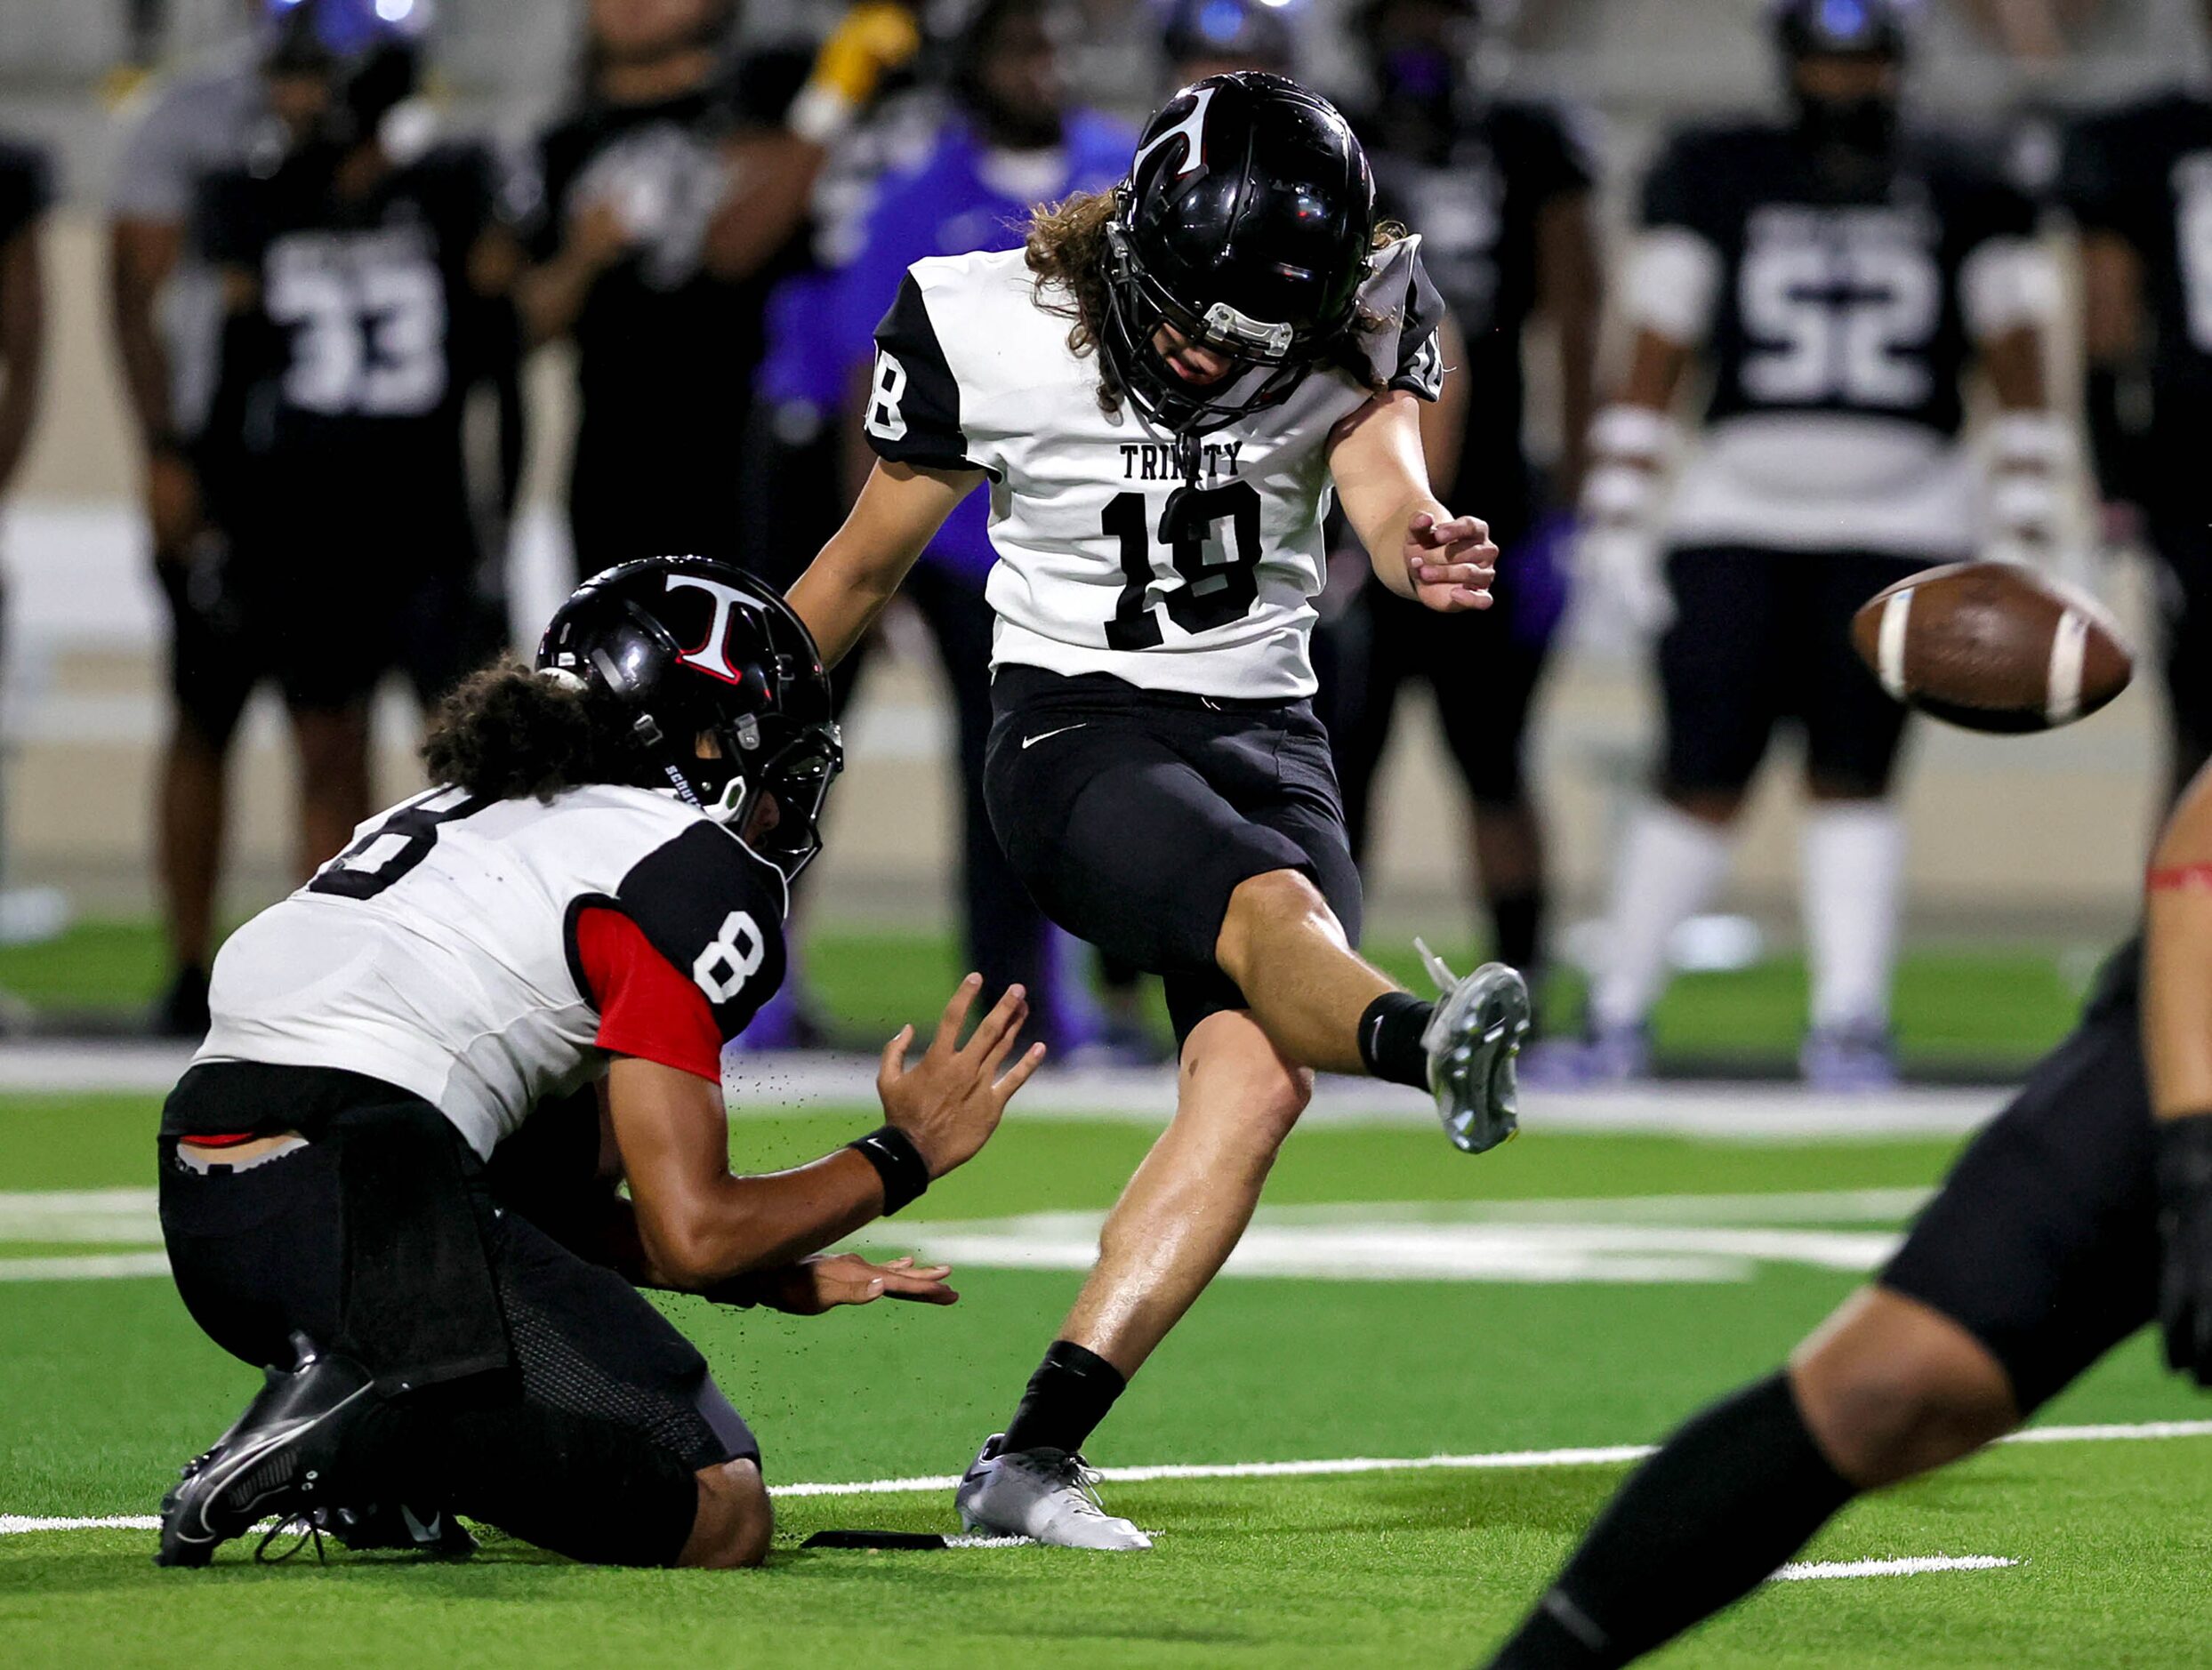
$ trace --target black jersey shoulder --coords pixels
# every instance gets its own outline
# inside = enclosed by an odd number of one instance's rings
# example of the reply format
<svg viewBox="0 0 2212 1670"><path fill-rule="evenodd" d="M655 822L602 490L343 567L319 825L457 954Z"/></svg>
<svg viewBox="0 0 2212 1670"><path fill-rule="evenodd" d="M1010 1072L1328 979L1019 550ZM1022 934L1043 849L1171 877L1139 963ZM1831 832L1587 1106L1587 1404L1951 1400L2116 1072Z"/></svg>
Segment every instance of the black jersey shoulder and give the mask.
<svg viewBox="0 0 2212 1670"><path fill-rule="evenodd" d="M1700 123L1679 128L1669 135L1645 175L1641 199L1641 220L1647 228L1680 227L1724 242L1740 224L1746 206L1761 198L1786 195L1796 170L1796 154L1788 132L1771 121L1745 118Z"/></svg>
<svg viewBox="0 0 2212 1670"><path fill-rule="evenodd" d="M615 901L676 969L692 979L706 998L725 1040L735 1037L782 984L786 964L782 922L787 897L782 875L722 828L702 819L646 855L622 878Z"/></svg>
<svg viewBox="0 0 2212 1670"><path fill-rule="evenodd" d="M1361 307L1371 323L1363 333L1374 376L1392 389L1402 389L1428 402L1439 398L1444 370L1439 333L1446 309L1420 258L1419 237L1409 237L1390 245L1375 257L1373 273L1361 291Z"/></svg>
<svg viewBox="0 0 2212 1670"><path fill-rule="evenodd" d="M427 224L444 245L446 260L458 260L495 215L496 163L488 148L476 142L452 142L391 169L372 191L357 199L341 200L331 190L326 172L298 159L269 173L245 166L216 171L201 183L194 224L197 247L214 264L253 266L273 240L288 233L318 229L344 230L386 222L398 204L409 205L398 213Z"/></svg>
<svg viewBox="0 0 2212 1670"><path fill-rule="evenodd" d="M54 191L50 159L42 149L23 142L0 138L0 245L12 241L52 205Z"/></svg>
<svg viewBox="0 0 2212 1670"><path fill-rule="evenodd" d="M2033 197L2015 181L1999 135L1970 130L1915 125L1905 132L1900 146L1900 175L1921 181L1952 243L1967 246L1991 237L2025 237L2034 234L2040 212Z"/></svg>
<svg viewBox="0 0 2212 1670"><path fill-rule="evenodd" d="M921 467L953 470L978 468L969 457L969 440L962 428L961 388L946 356L928 296L915 269L903 276L896 299L874 331L877 355L863 426L871 447L881 457Z"/></svg>

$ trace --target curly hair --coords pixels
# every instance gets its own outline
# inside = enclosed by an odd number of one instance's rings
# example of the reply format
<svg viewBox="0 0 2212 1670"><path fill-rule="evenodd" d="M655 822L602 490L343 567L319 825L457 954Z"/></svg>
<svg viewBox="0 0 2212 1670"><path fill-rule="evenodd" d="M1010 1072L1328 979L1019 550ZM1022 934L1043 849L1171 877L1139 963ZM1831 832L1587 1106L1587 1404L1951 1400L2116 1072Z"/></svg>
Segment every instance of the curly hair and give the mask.
<svg viewBox="0 0 2212 1670"><path fill-rule="evenodd" d="M541 675L510 655L467 678L440 700L422 750L430 779L464 789L472 795L498 799L532 796L545 801L565 789L591 783L631 782L638 776L639 760L620 714L605 697Z"/></svg>
<svg viewBox="0 0 2212 1670"><path fill-rule="evenodd" d="M1123 393L1109 357L1098 352L1110 308L1108 229L1115 211L1114 191L1078 193L1034 209L1024 238L1025 262L1033 276L1033 295L1040 309L1072 321L1066 341L1078 358L1098 355L1099 407L1110 415L1117 411ZM1322 363L1342 370L1373 394L1382 395L1387 385L1376 377L1355 344L1357 334L1384 328L1394 321L1361 304L1356 310L1352 331L1323 355ZM1371 249L1380 251L1407 236L1404 226L1388 221L1377 225Z"/></svg>

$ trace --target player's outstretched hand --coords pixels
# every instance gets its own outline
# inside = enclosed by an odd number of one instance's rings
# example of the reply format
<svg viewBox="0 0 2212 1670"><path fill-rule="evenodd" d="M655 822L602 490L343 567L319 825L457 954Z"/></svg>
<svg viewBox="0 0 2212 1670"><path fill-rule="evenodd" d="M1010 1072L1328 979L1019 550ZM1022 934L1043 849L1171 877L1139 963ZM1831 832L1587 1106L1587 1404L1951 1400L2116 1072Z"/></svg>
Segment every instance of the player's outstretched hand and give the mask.
<svg viewBox="0 0 2212 1670"><path fill-rule="evenodd" d="M945 1283L950 1265L917 1265L911 1256L876 1265L855 1254L817 1254L773 1273L759 1288L759 1303L792 1315L817 1315L835 1306L862 1305L883 1298L943 1305L956 1303L959 1295Z"/></svg>
<svg viewBox="0 0 2212 1670"><path fill-rule="evenodd" d="M1001 1073L1029 1010L1022 986L1010 985L962 1047L958 1039L982 984L981 975L969 974L949 1001L922 1059L910 1069L905 1064L915 1029L907 1025L884 1048L878 1079L879 1094L889 1122L904 1132L921 1153L934 1181L973 1157L996 1128L1008 1102L1044 1058L1045 1046L1036 1043Z"/></svg>
<svg viewBox="0 0 2212 1670"><path fill-rule="evenodd" d="M1490 608L1493 601L1490 589L1500 550L1490 541L1488 526L1481 518L1467 516L1442 520L1422 512L1410 520L1403 552L1416 599L1427 607L1443 612Z"/></svg>
<svg viewBox="0 0 2212 1670"><path fill-rule="evenodd" d="M2168 1367L2212 1387L2212 1112L2158 1120L2155 1168L2160 1204L2159 1224L2163 1248L2160 1312Z"/></svg>

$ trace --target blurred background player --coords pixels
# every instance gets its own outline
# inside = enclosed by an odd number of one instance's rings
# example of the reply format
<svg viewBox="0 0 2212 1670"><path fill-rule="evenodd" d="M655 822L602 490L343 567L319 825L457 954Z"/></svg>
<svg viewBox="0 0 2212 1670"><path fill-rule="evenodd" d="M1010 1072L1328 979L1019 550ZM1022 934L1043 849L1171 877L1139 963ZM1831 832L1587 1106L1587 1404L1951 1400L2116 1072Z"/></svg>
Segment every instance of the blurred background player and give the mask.
<svg viewBox="0 0 2212 1670"><path fill-rule="evenodd" d="M46 317L40 228L53 198L51 163L44 150L0 135L0 502L4 502L27 449L43 386L46 343Z"/></svg>
<svg viewBox="0 0 2212 1670"><path fill-rule="evenodd" d="M1685 129L1669 142L1645 184L1641 235L1624 300L1637 333L1626 386L1595 424L1581 550L1592 583L1645 630L1654 630L1666 733L1655 799L1632 820L1616 863L1601 966L1593 974L1586 1046L1540 1057L1535 1069L1605 1081L1640 1076L1650 1064L1647 1016L1665 981L1669 936L1721 884L1734 825L1777 722L1794 719L1804 731L1807 796L1802 883L1812 1009L1799 1064L1809 1083L1835 1089L1877 1088L1895 1078L1888 1008L1903 862L1902 825L1887 799L1905 718L1848 647L1846 626L1860 603L1916 568L1971 554L1977 542L1976 481L1961 440L1964 373L1978 362L1998 404L1991 510L2024 547L2048 546L2065 434L2047 409L2038 318L2047 286L2031 204L1962 148L1899 125L1908 12L1902 0L1782 0L1772 12L1792 118ZM1655 521L1677 396L1701 364L1711 373L1701 448L1676 486L1661 535Z"/></svg>
<svg viewBox="0 0 2212 1670"><path fill-rule="evenodd" d="M263 64L271 108L283 125L247 166L213 173L202 184L195 240L221 282L225 316L216 386L197 452L206 524L221 536L196 558L176 647L176 692L198 736L222 753L256 685L273 678L290 711L301 762L297 868L302 875L343 846L374 804L368 771L370 698L386 670L403 670L424 704L498 647L477 595L481 551L463 420L473 387L511 379L518 341L508 292L517 257L496 221L490 156L477 145L438 146L408 117L422 62L419 29L386 22L368 0L303 0L286 12ZM192 1021L180 989L168 1018L181 1031Z"/></svg>
<svg viewBox="0 0 2212 1670"><path fill-rule="evenodd" d="M1379 213L1420 230L1425 258L1456 326L1445 398L1422 414L1434 486L1481 505L1505 558L1494 610L1445 617L1401 600L1373 579L1362 552L1331 566L1356 587L1317 638L1317 662L1354 852L1364 863L1371 848L1374 786L1403 686L1426 680L1471 805L1470 880L1490 919L1490 955L1522 969L1539 995L1547 898L1542 828L1525 776L1526 724L1565 594L1558 558L1566 518L1545 509L1574 503L1589 420L1602 286L1589 203L1596 166L1568 119L1542 105L1483 97L1474 78L1475 0L1370 0L1354 26L1374 82L1372 100L1353 117L1376 171ZM1540 480L1523 443L1530 322L1542 320L1555 357L1561 440L1548 480Z"/></svg>
<svg viewBox="0 0 2212 1670"><path fill-rule="evenodd" d="M1018 248L1032 206L1109 188L1121 179L1136 141L1134 129L1085 108L1071 95L1058 53L1069 18L1059 0L980 0L939 43L949 98L925 152L882 177L839 286L833 333L811 321L812 352L833 351L849 398L855 487L873 460L861 441L857 414L873 362L873 328L892 306L909 265L926 257ZM932 636L953 699L961 791L961 880L967 965L980 970L992 990L1018 983L1030 993L1033 1033L1060 1051L1085 1043L1094 1028L1072 967L1074 944L1051 927L1005 860L983 799L984 759L992 722L991 661L993 613L983 588L996 558L986 528L989 494L970 494L932 538L903 587Z"/></svg>
<svg viewBox="0 0 2212 1670"><path fill-rule="evenodd" d="M2086 362L2085 413L2098 487L2108 511L2107 533L2145 542L2157 565L2162 656L2169 706L2171 792L2177 793L2212 754L2212 538L2199 492L2203 439L2212 421L2212 99L2195 87L2180 88L2080 121L2069 137L2059 192L2080 234Z"/></svg>
<svg viewBox="0 0 2212 1670"><path fill-rule="evenodd" d="M908 11L880 0L852 8L815 60L780 47L731 56L734 0L591 0L576 108L537 136L535 185L521 205L532 265L518 291L533 341L574 340L580 410L568 482L569 528L580 572L664 550L744 557L738 470L763 346L765 303L781 270L801 261L808 199L830 145L872 96L883 71L913 55L921 36Z"/></svg>
<svg viewBox="0 0 2212 1670"><path fill-rule="evenodd" d="M151 90L131 111L109 187L109 317L124 387L144 461L143 494L155 571L171 614L173 710L158 771L156 853L171 973L151 1020L157 1032L195 1037L204 1029L206 971L213 951L213 905L227 817L227 748L202 727L189 703L173 692L180 663L197 654L196 590L203 599L211 589L216 537L206 526L196 452L213 389L222 321L218 279L193 245L190 225L202 183L213 172L240 165L273 119L261 64L284 8L269 0L247 0L241 11L254 21L235 44Z"/></svg>

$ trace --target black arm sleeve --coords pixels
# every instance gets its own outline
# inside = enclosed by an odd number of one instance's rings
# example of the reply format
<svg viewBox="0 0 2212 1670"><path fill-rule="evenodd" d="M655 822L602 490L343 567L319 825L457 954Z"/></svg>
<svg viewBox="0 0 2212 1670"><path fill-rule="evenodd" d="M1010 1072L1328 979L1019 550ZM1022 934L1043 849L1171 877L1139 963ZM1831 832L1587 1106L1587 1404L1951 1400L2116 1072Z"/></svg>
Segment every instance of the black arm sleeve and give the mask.
<svg viewBox="0 0 2212 1670"><path fill-rule="evenodd" d="M724 1041L737 1035L784 979L786 955L782 927L785 894L781 876L720 826L702 822L654 851L626 873L616 892L620 906L672 966L690 976L706 997Z"/></svg>
<svg viewBox="0 0 2212 1670"><path fill-rule="evenodd" d="M935 469L956 470L981 468L969 457L969 444L961 424L961 390L945 355L921 288L910 271L902 278L897 299L874 331L877 350L863 425L870 445L881 458Z"/></svg>

